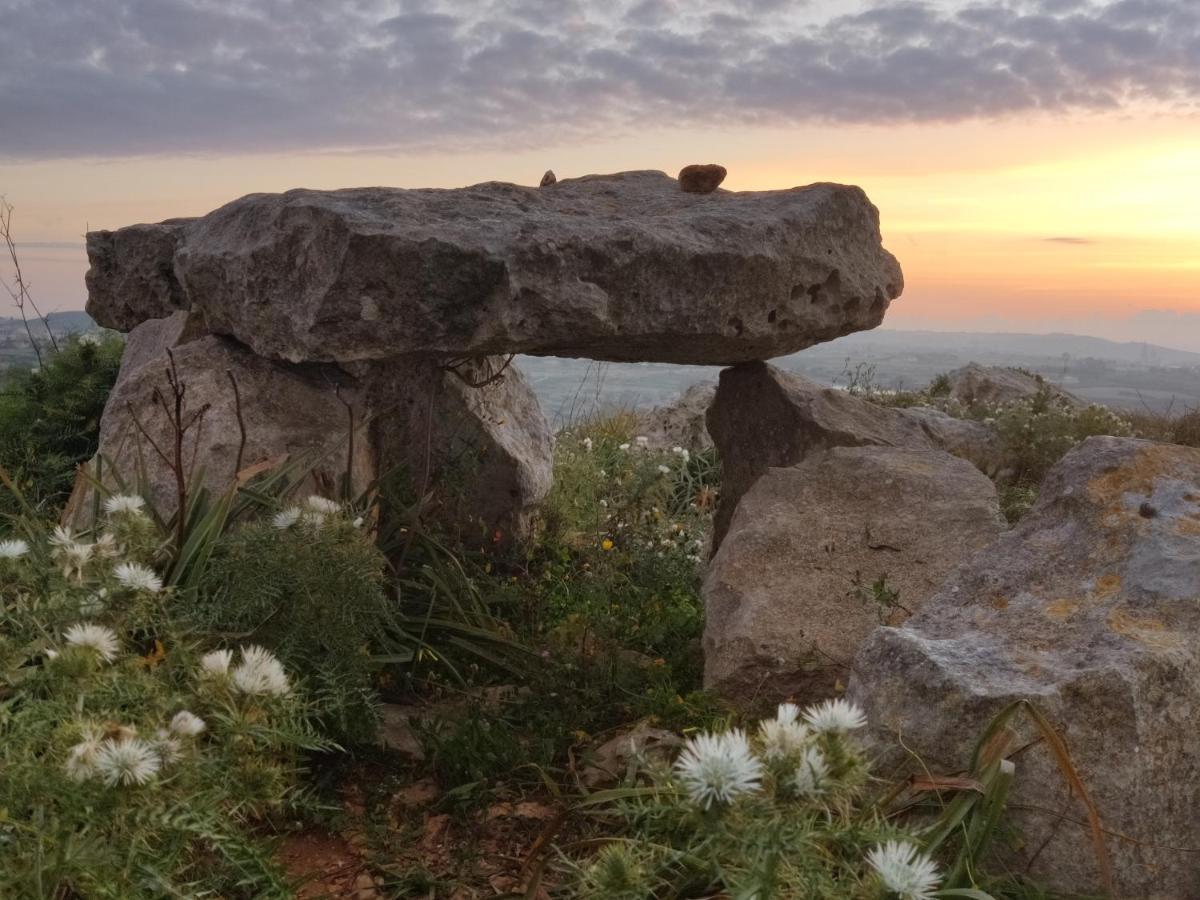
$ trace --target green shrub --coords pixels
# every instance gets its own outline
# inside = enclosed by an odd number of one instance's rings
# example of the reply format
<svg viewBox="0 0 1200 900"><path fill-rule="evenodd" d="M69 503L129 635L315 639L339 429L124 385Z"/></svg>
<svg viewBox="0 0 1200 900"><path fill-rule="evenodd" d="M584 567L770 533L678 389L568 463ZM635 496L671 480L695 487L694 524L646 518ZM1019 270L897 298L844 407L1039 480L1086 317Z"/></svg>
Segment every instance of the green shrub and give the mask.
<svg viewBox="0 0 1200 900"><path fill-rule="evenodd" d="M393 605L385 589L385 559L339 503L312 496L303 503L285 508L270 521L253 521L235 528L218 540L201 589L188 616L196 627L212 633L225 633L266 646L306 679L324 729L340 738L362 742L375 739L377 721L375 693L371 686L372 655L393 622Z"/></svg>
<svg viewBox="0 0 1200 900"><path fill-rule="evenodd" d="M0 879L0 897L152 898L211 895L234 897L291 896L286 881L256 831L261 822L295 808L301 753L330 746L313 731L303 690L268 651L252 646L204 654L200 636L184 628L172 610L176 600L160 572L140 561L159 557L160 539L137 498L113 498L105 530L91 542L60 528L47 538L36 526L23 526L24 538L0 543Z"/></svg>
<svg viewBox="0 0 1200 900"><path fill-rule="evenodd" d="M101 338L74 338L49 357L40 369L7 375L0 384L0 465L8 472L32 506L51 515L71 491L77 465L87 460L96 452L101 414L119 368L124 343L119 336L112 335ZM17 513L16 501L8 491L0 491L0 515Z"/></svg>

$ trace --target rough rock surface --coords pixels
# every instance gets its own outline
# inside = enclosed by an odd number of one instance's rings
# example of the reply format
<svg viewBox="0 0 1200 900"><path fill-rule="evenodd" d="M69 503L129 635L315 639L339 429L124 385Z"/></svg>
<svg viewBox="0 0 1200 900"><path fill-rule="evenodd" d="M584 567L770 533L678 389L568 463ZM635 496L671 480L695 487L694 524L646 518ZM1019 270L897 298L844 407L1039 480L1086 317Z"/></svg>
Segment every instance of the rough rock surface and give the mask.
<svg viewBox="0 0 1200 900"><path fill-rule="evenodd" d="M539 187L546 187L555 184L557 181L557 177L553 171L548 169L543 175L539 183Z"/></svg>
<svg viewBox="0 0 1200 900"><path fill-rule="evenodd" d="M1048 388L1053 396L1070 406L1086 406L1085 402L1066 391L1037 376L1013 367L986 367L976 363L971 363L948 374L951 388L950 396L964 404L981 403L995 405L1031 397L1037 394L1040 389Z"/></svg>
<svg viewBox="0 0 1200 900"><path fill-rule="evenodd" d="M695 193L713 193L724 180L727 174L725 167L715 164L695 164L686 166L679 172L678 179L682 190Z"/></svg>
<svg viewBox="0 0 1200 900"><path fill-rule="evenodd" d="M936 446L919 421L763 363L749 363L721 371L718 389L707 416L707 425L722 460L721 496L714 524L713 548L721 543L739 500L768 468L794 466L812 453L838 446L887 446L935 450Z"/></svg>
<svg viewBox="0 0 1200 900"><path fill-rule="evenodd" d="M178 507L174 469L155 451L173 459L174 430L170 419L155 398L156 391L171 405L167 349L172 349L179 382L186 386L183 414L185 423L204 410L203 414L183 436L183 456L186 473L203 473L203 484L215 491L223 491L237 475L241 434L238 423L238 406L228 372L235 375L247 440L240 456L242 469L285 454L313 460L313 471L306 488L332 496L349 464L355 489L364 489L376 475L374 454L360 425L355 440L353 460L349 460L349 424L346 409L334 393L340 387L343 400L363 411L364 399L354 379L332 365L311 364L299 366L261 359L233 340L211 335L194 336L185 318L176 316L166 320L146 322L131 334L126 357L102 417L98 452L104 460L100 478L107 484L138 485L161 516L170 517ZM69 503L63 519L79 526L91 518L90 484L81 481Z"/></svg>
<svg viewBox="0 0 1200 900"><path fill-rule="evenodd" d="M372 188L248 195L198 219L90 233L89 312L101 324L123 330L186 307L202 313L211 332L235 337L261 356L298 362L382 359L408 353L471 355L518 352L603 359L723 364L777 356L879 324L903 284L899 264L881 245L877 211L860 188L825 183L781 191L690 194L662 172L631 172L560 181L544 189L492 182L455 190Z"/></svg>
<svg viewBox="0 0 1200 900"><path fill-rule="evenodd" d="M706 414L716 392L716 384L712 382L703 382L691 386L679 397L671 403L640 412L636 427L637 434L647 438L647 446L654 449L670 449L677 446L693 452L712 449L713 442L707 428Z"/></svg>
<svg viewBox="0 0 1200 900"><path fill-rule="evenodd" d="M919 406L895 410L899 415L919 423L926 434L935 445L961 458L968 460L990 477L996 475L1004 466L1004 452L1003 443L997 431L983 422L955 417L935 408Z"/></svg>
<svg viewBox="0 0 1200 900"><path fill-rule="evenodd" d="M1200 871L1193 852L1200 834L1200 744L1195 737L1200 705L1200 450L1122 438L1090 438L1071 452L1046 476L1037 505L1016 527L965 565L901 628L876 628L857 658L851 689L884 739L902 728L906 753L934 771L957 771L967 764L973 744L990 718L1014 699L1032 699L1059 728L1106 827L1130 838L1109 840L1120 898L1200 897ZM1014 798L1027 856L1036 854L1031 874L1069 893L1100 893L1097 866L1084 829L1082 805L1068 794L1043 747L1018 756Z"/></svg>
<svg viewBox="0 0 1200 900"><path fill-rule="evenodd" d="M416 356L359 365L352 373L332 364L288 364L260 358L232 339L206 335L191 314L182 312L162 320L149 320L130 333L120 373L102 419L99 453L132 486L144 470L153 506L168 517L178 505L173 471L158 455L141 428L166 452L172 445L170 421L153 399L156 389L169 398L167 348L173 349L179 380L187 386L185 418L207 405L202 421L185 435L184 454L188 471L203 471L206 486L221 491L234 481L240 439L236 404L227 371L236 377L246 431L242 469L278 456L303 457L317 463L303 489L335 496L353 452L353 485L356 495L381 474L407 477L412 497L428 497L421 514L471 544L489 543L527 534L532 512L550 490L553 439L536 399L520 373L510 365L494 382L478 387L468 385L497 373L498 360L468 362L452 372L433 358ZM63 520L76 525L87 524L92 512L90 484L81 478ZM349 445L350 411L354 414L354 443ZM111 470L103 480L116 484Z"/></svg>
<svg viewBox="0 0 1200 900"><path fill-rule="evenodd" d="M1000 535L1003 525L994 484L971 464L939 450L917 450L883 446L837 447L811 456L797 467L768 469L741 499L725 539L709 565L703 588L705 608L705 684L746 710L764 709L789 697L805 703L833 695L849 679L850 665L862 641L881 620L896 623L922 607L956 566Z"/></svg>
<svg viewBox="0 0 1200 900"><path fill-rule="evenodd" d="M380 472L406 472L417 496L424 496L432 485L437 487L426 513L459 539L473 545L505 542L528 532L533 512L551 489L554 439L534 393L519 371L499 357L464 363L452 370L427 357L406 357L363 365L372 411L371 438L379 456Z"/></svg>

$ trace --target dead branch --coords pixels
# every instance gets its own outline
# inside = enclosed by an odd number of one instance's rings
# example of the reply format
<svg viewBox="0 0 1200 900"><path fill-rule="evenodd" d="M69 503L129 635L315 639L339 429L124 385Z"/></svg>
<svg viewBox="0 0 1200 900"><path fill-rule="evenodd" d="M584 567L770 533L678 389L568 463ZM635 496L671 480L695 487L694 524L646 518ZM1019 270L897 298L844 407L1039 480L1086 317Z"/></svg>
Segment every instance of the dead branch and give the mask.
<svg viewBox="0 0 1200 900"><path fill-rule="evenodd" d="M12 234L12 216L14 208L4 197L0 195L0 236L3 240L14 271L14 282L10 285L4 278L0 280L18 310L32 348L40 367L43 363L40 347L34 337L26 311L27 305L42 323L47 333L51 345L56 353L59 349L47 318L41 314L29 291L29 285L23 275L15 241Z"/></svg>

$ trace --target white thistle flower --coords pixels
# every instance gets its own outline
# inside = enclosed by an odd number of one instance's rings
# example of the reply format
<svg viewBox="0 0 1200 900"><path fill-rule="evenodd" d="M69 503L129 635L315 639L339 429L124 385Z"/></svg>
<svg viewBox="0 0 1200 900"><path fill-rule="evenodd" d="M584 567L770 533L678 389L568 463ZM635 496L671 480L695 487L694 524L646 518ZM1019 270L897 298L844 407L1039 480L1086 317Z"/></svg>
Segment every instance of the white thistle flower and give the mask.
<svg viewBox="0 0 1200 900"><path fill-rule="evenodd" d="M821 704L809 707L804 714L804 719L813 730L820 732L844 732L864 727L867 719L859 706L839 698L825 701Z"/></svg>
<svg viewBox="0 0 1200 900"><path fill-rule="evenodd" d="M183 756L183 744L167 730L161 728L156 731L156 735L152 745L155 752L160 759L163 765L169 765L178 761Z"/></svg>
<svg viewBox="0 0 1200 900"><path fill-rule="evenodd" d="M54 553L62 559L62 573L65 578L73 577L77 580L82 581L84 569L90 560L94 549L94 545L74 542L70 542L59 547Z"/></svg>
<svg viewBox="0 0 1200 900"><path fill-rule="evenodd" d="M776 718L762 721L759 726L764 758L769 760L782 759L801 752L811 737L810 729L801 722Z"/></svg>
<svg viewBox="0 0 1200 900"><path fill-rule="evenodd" d="M115 567L113 574L122 585L133 590L141 590L151 593L157 593L163 589L163 581L152 569L136 563L122 563Z"/></svg>
<svg viewBox="0 0 1200 900"><path fill-rule="evenodd" d="M310 511L325 515L337 515L341 510L341 505L335 501L316 495L311 495L306 499L305 504Z"/></svg>
<svg viewBox="0 0 1200 900"><path fill-rule="evenodd" d="M75 543L74 538L70 529L63 526L56 526L48 540L51 545L57 548L64 548Z"/></svg>
<svg viewBox="0 0 1200 900"><path fill-rule="evenodd" d="M809 747L802 754L793 776L793 787L801 797L816 797L825 791L825 782L829 774L829 768L823 753L816 747Z"/></svg>
<svg viewBox="0 0 1200 900"><path fill-rule="evenodd" d="M274 655L264 648L256 645L242 647L242 661L231 673L234 685L238 690L250 695L270 695L281 696L290 693L290 686L283 666Z"/></svg>
<svg viewBox="0 0 1200 900"><path fill-rule="evenodd" d="M663 475L670 474L671 470L667 465L658 465L658 472Z"/></svg>
<svg viewBox="0 0 1200 900"><path fill-rule="evenodd" d="M941 876L935 863L909 843L892 840L877 846L867 853L867 860L885 886L903 900L930 900L934 897Z"/></svg>
<svg viewBox="0 0 1200 900"><path fill-rule="evenodd" d="M628 443L621 443L618 448L621 451L628 451L631 445Z"/></svg>
<svg viewBox="0 0 1200 900"><path fill-rule="evenodd" d="M302 515L302 510L297 506L290 506L275 514L272 520L273 526L278 529L288 529L295 525L300 519Z"/></svg>
<svg viewBox="0 0 1200 900"><path fill-rule="evenodd" d="M150 743L138 738L127 738L119 740L108 740L103 743L96 755L95 766L97 772L109 786L124 785L141 785L150 780L161 768L162 761Z"/></svg>
<svg viewBox="0 0 1200 900"><path fill-rule="evenodd" d="M777 710L776 719L782 723L794 723L799 719L801 712L800 708L795 704L786 702L778 705Z"/></svg>
<svg viewBox="0 0 1200 900"><path fill-rule="evenodd" d="M645 436L635 436L635 442L638 447L645 448L648 446L648 438Z"/></svg>
<svg viewBox="0 0 1200 900"><path fill-rule="evenodd" d="M106 558L115 558L121 554L115 536L109 532L105 532L98 538L93 546L94 552L101 557Z"/></svg>
<svg viewBox="0 0 1200 900"><path fill-rule="evenodd" d="M694 803L707 810L715 803L722 805L729 804L740 795L759 790L762 774L762 763L754 756L744 732L736 729L722 734L704 733L690 739L674 765L676 776Z"/></svg>
<svg viewBox="0 0 1200 900"><path fill-rule="evenodd" d="M105 499L103 506L105 513L111 516L127 514L134 515L142 515L145 504L145 500L139 495L124 495L118 494Z"/></svg>
<svg viewBox="0 0 1200 900"><path fill-rule="evenodd" d="M23 540L16 539L0 541L0 559L17 559L27 554L29 549L28 544Z"/></svg>
<svg viewBox="0 0 1200 900"><path fill-rule="evenodd" d="M228 674L233 658L233 651L226 649L210 651L202 657L200 663L200 672L201 676L222 677Z"/></svg>
<svg viewBox="0 0 1200 900"><path fill-rule="evenodd" d="M593 440L589 437L585 437L582 442L586 452L591 452L593 448Z"/></svg>
<svg viewBox="0 0 1200 900"><path fill-rule="evenodd" d="M169 732L185 737L193 737L203 732L207 727L204 720L187 710L181 710L174 715L169 725Z"/></svg>
<svg viewBox="0 0 1200 900"><path fill-rule="evenodd" d="M115 632L104 626L87 623L82 623L73 626L64 633L64 637L68 644L95 652L104 662L111 662L116 656L119 650L119 640Z"/></svg>
<svg viewBox="0 0 1200 900"><path fill-rule="evenodd" d="M77 781L83 781L95 774L96 757L102 746L96 735L90 733L85 739L71 748L65 763L66 772L71 779Z"/></svg>

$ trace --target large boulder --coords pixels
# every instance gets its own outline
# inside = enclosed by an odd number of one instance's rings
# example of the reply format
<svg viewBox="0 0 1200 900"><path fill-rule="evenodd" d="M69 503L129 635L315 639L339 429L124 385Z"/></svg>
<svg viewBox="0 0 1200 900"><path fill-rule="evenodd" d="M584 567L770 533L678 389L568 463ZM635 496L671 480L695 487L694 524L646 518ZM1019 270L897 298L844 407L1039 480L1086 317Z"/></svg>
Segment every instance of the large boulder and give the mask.
<svg viewBox="0 0 1200 900"><path fill-rule="evenodd" d="M646 445L653 449L668 450L678 446L694 452L713 448L713 441L708 432L706 417L716 391L716 384L712 382L701 382L691 386L672 402L638 413L635 429L638 435L646 438Z"/></svg>
<svg viewBox="0 0 1200 900"><path fill-rule="evenodd" d="M898 623L922 607L956 566L999 536L1003 525L994 484L969 463L939 450L916 450L885 446L843 446L816 453L794 468L769 468L741 499L726 537L709 565L703 588L705 608L705 684L746 710L757 710L790 698L806 703L833 695L848 680L851 662L862 641L880 621Z"/></svg>
<svg viewBox="0 0 1200 900"><path fill-rule="evenodd" d="M776 356L877 325L903 285L899 264L881 245L877 211L860 188L825 183L782 191L689 193L662 172L630 172L565 180L538 189L493 182L455 190L374 188L247 195L201 218L89 234L89 312L99 323L122 330L185 307L203 313L211 331L235 337L260 356L297 362L366 360L415 353L480 356L514 352L604 359L724 364Z"/></svg>
<svg viewBox="0 0 1200 900"><path fill-rule="evenodd" d="M380 472L406 476L414 501L429 496L423 514L454 538L472 546L505 543L528 535L534 512L551 489L553 461L553 435L532 390L518 369L502 357L465 361L453 366L425 357L408 356L361 366L369 383L372 443L378 453Z"/></svg>
<svg viewBox="0 0 1200 900"><path fill-rule="evenodd" d="M1123 438L1093 437L1074 449L1047 475L1035 508L1013 529L966 564L904 626L876 628L857 657L849 693L865 707L884 748L892 746L896 762L918 760L923 768L950 773L966 767L974 743L994 716L1014 700L1032 700L1058 728L1109 835L1119 898L1200 898L1200 870L1193 853L1200 831L1200 574L1200 450ZM1098 893L1102 886L1079 798L1071 794L1044 746L1019 755L1012 812L1024 838L1015 860L1048 886L1074 893ZM1037 737L1024 723L1021 738ZM896 751L896 734L902 735L904 752Z"/></svg>
<svg viewBox="0 0 1200 900"><path fill-rule="evenodd" d="M918 420L758 361L722 370L716 394L707 414L707 425L722 461L721 495L714 523L714 550L724 538L739 501L759 477L771 467L791 467L814 453L835 447L884 446L936 450L935 443Z"/></svg>
<svg viewBox="0 0 1200 900"><path fill-rule="evenodd" d="M98 463L90 467L109 487L139 485L160 515L171 516L179 504L173 459L173 402L169 371L185 389L182 422L192 422L181 441L186 475L202 477L204 486L219 493L232 484L239 473L267 460L296 460L303 466L300 490L338 496L348 470L353 497L372 486L380 475L407 480L395 488L407 494L429 524L475 545L526 535L533 512L551 487L552 445L550 431L533 394L518 371L495 358L450 365L430 356L413 356L345 368L331 364L293 364L263 359L232 339L206 334L194 313L181 312L165 319L146 321L129 334L122 367L102 420ZM63 520L77 526L87 525L95 511L90 480L81 478Z"/></svg>
<svg viewBox="0 0 1200 900"><path fill-rule="evenodd" d="M937 408L925 406L916 406L895 410L899 415L910 420L917 422L933 444L957 456L969 461L990 477L994 477L1002 471L1005 466L1003 441L996 429L980 421L953 416Z"/></svg>
<svg viewBox="0 0 1200 900"><path fill-rule="evenodd" d="M293 365L262 359L233 340L204 333L183 313L161 320L149 320L131 333L120 372L102 417L97 459L88 465L91 473L112 489L140 490L164 519L178 509L175 444L177 425L183 425L180 460L184 476L193 489L200 484L219 493L233 483L239 471L265 461L285 458L305 461L304 489L334 495L348 469L354 490L364 490L376 477L375 457L365 431L365 399L356 380L335 366L326 364ZM68 524L87 525L94 512L92 483L80 478L63 517ZM352 456L346 403L359 411ZM176 421L172 377L185 393Z"/></svg>
<svg viewBox="0 0 1200 900"><path fill-rule="evenodd" d="M1075 407L1087 406L1084 401L1065 390L1045 380L1042 376L1014 367L986 367L976 363L970 363L947 375L951 398L965 405L983 404L993 406L1031 398L1043 391L1062 404Z"/></svg>

